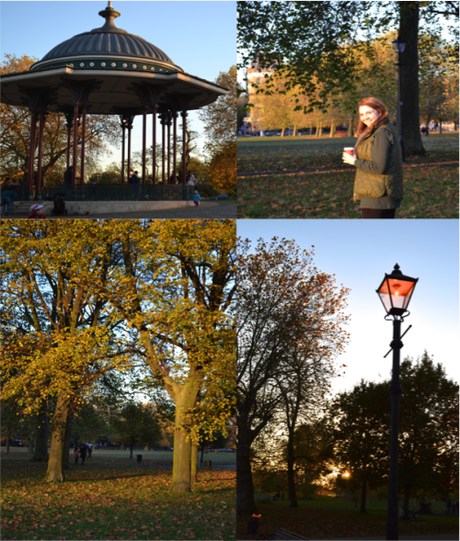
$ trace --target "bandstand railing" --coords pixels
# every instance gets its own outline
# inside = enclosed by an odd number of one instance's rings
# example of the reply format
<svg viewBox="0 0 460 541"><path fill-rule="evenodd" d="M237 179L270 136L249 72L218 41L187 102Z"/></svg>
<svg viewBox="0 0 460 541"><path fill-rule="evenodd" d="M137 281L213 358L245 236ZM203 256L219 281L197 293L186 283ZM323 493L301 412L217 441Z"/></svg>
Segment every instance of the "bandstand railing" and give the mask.
<svg viewBox="0 0 460 541"><path fill-rule="evenodd" d="M47 195L52 198L55 194L60 193L65 194L66 201L172 201L176 200L187 201L191 201L195 187L190 185L150 184L141 185L123 184L90 184L70 186L62 184L58 184L53 187L44 187L38 195L33 192L29 192L27 186L21 186L16 189L17 195L16 200L33 200L44 199Z"/></svg>

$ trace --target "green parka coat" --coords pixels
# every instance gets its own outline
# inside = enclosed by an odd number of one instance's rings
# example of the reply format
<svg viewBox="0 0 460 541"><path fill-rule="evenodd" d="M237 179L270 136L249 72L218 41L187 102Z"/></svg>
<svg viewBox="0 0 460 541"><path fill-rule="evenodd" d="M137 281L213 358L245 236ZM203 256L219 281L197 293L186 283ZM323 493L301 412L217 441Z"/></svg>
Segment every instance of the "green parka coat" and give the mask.
<svg viewBox="0 0 460 541"><path fill-rule="evenodd" d="M401 149L396 128L389 122L373 130L362 140L356 150L358 158L354 164L357 168L354 189L356 199L388 197L397 203L403 199L403 180L402 157Z"/></svg>

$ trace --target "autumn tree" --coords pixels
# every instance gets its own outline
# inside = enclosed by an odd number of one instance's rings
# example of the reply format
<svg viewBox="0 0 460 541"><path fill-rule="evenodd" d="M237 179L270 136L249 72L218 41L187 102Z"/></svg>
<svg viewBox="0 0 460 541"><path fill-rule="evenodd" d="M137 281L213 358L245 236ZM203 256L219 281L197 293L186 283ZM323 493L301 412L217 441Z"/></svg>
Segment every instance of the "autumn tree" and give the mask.
<svg viewBox="0 0 460 541"><path fill-rule="evenodd" d="M28 171L30 132L30 114L27 108L0 104L0 109L2 120L0 131L0 148L2 156L2 175L7 175L19 179ZM45 186L57 179L62 182L66 167L67 145L67 129L65 116L60 113L49 113L46 117L44 130L43 145L42 172ZM85 164L88 171L95 169L99 159L110 153L109 145L117 145L120 141L121 131L116 118L104 115L93 115L89 114L86 121ZM25 55L19 58L13 55L5 55L7 60L0 65L0 74L6 74L27 71L33 63L39 60ZM78 144L81 145L81 127L78 136Z"/></svg>
<svg viewBox="0 0 460 541"><path fill-rule="evenodd" d="M1 238L2 270L4 285L1 296L2 309L7 316L3 323L3 397L7 400L14 399L23 415L42 414L44 401L54 405L51 420L52 430L51 445L46 482L64 481L64 450L71 412L83 401L85 392L94 380L115 368L122 369L129 364L128 354L133 352L127 345L127 335L116 313L94 290L93 284L103 284L107 277L108 266L113 263L110 244L95 243L95 234L104 228L110 229L111 225L76 221L70 223L65 222L4 224Z"/></svg>
<svg viewBox="0 0 460 541"><path fill-rule="evenodd" d="M335 459L343 468L350 472L352 481L359 487L361 492L360 505L360 513L366 513L367 489L380 487L388 472L388 457L390 396L387 384L360 381L351 391L338 394L333 400L328 414L329 426L335 445Z"/></svg>
<svg viewBox="0 0 460 541"><path fill-rule="evenodd" d="M401 386L403 390L401 396L399 450L399 475L400 491L403 495L404 518L409 519L409 499L416 496L423 503L434 494L443 497L458 490L458 384L448 378L442 365L435 363L426 351L420 359L405 358L401 365ZM335 459L350 471L352 479L361 486L361 514L366 512L365 504L367 487L376 488L382 485L388 476L389 461L390 407L390 380L379 383L362 381L349 392L341 393L335 398L328 413L329 425L335 444Z"/></svg>
<svg viewBox="0 0 460 541"><path fill-rule="evenodd" d="M115 441L126 444L130 447L130 458L132 458L134 446L138 444L156 446L161 439L161 430L158 417L155 412L152 404L143 404L132 402L124 405L117 410L112 411L111 419L111 424L113 428Z"/></svg>
<svg viewBox="0 0 460 541"><path fill-rule="evenodd" d="M397 26L399 37L407 42L406 50L401 54L401 98L404 104L401 121L403 126L407 155L423 155L424 151L420 136L419 123L419 63L418 58L419 28L422 23L434 33L439 31L441 25L454 33L459 14L459 4L453 1L403 2L360 2L338 1L331 2L311 1L276 2L242 1L238 3L238 43L243 67L257 58L267 66L276 65L276 70L287 75L287 88L298 87L309 97L310 107L325 108L340 92L354 89L356 78L356 61L348 55L344 44L362 47L366 52L367 42L360 39L363 33L367 40L375 32L387 32ZM321 85L321 91L318 96L315 92L318 81Z"/></svg>
<svg viewBox="0 0 460 541"><path fill-rule="evenodd" d="M254 500L250 453L251 447L256 439L292 395L285 386L278 385L283 380L285 371L289 372L290 354L296 351L313 370L315 362L324 367L328 366L335 354L342 349L345 341L340 325L348 319L343 313L347 288L336 288L334 277L318 271L313 264L312 253L301 251L294 241L280 240L274 238L269 244L261 239L253 251L249 241L240 241L238 254L237 379L238 442L237 447L237 512L241 514L252 513L256 508ZM307 379L299 382L304 390L308 383ZM294 397L293 411L299 413ZM312 389L316 386L311 378Z"/></svg>
<svg viewBox="0 0 460 541"><path fill-rule="evenodd" d="M403 504L405 518L409 518L409 500L416 494L423 503L433 493L443 497L458 490L458 466L459 444L458 419L458 401L459 387L457 383L448 377L442 364L434 362L433 358L425 351L420 359L405 358L401 365L401 384L403 391L401 397L401 405L399 461L399 475L404 497Z"/></svg>
<svg viewBox="0 0 460 541"><path fill-rule="evenodd" d="M212 388L216 387L215 394L217 398L219 414L205 424L209 428L225 427L225 422L231 413L231 400L219 402L223 388L234 386L235 346L233 315L235 264L235 224L231 221L156 221L145 224L127 221L117 224L117 233L114 241L121 253L122 264L112 270L110 284L102 289L102 294L116 308L120 316L135 332L146 363L155 379L168 393L175 404L174 449L174 460L171 490L177 492L189 491L191 484L191 442L198 439L199 423L198 398L200 391L205 389L208 399L212 403Z"/></svg>
<svg viewBox="0 0 460 541"><path fill-rule="evenodd" d="M38 409L43 398L54 397L56 404L52 418L53 434L47 481L63 481L62 460L70 411L80 403L91 383L111 370L123 370L136 358L144 358L156 380L168 391L176 406L174 460L172 491L190 490L190 449L201 425L210 430L225 429L226 418L232 415L234 396L229 393L235 378L235 342L233 317L235 258L235 225L233 221L179 221L159 222L111 221L38 224L26 223L20 226L5 226L2 238L2 270L8 281L2 295L2 308L5 314L14 314L17 309L30 313L30 324L24 329L12 326L7 321L3 363L6 398L15 397L25 413ZM203 390L209 405L207 410L216 413L214 418L202 423L196 410L198 393Z"/></svg>
<svg viewBox="0 0 460 541"><path fill-rule="evenodd" d="M209 177L214 187L220 191L236 192L236 145L237 123L237 71L236 66L232 66L228 72L221 72L215 82L219 85L229 90L228 94L220 97L213 103L200 110L199 115L205 126L205 148L210 160L210 173Z"/></svg>
<svg viewBox="0 0 460 541"><path fill-rule="evenodd" d="M219 192L233 195L236 194L237 180L237 171L235 166L237 157L237 145L233 142L229 142L214 154L209 164L208 173L208 177L213 187Z"/></svg>
<svg viewBox="0 0 460 541"><path fill-rule="evenodd" d="M421 36L420 45L420 103L421 117L426 125L432 120L436 120L441 126L442 121L448 120L453 121L457 120L458 116L458 63L451 46L438 36L428 35Z"/></svg>
<svg viewBox="0 0 460 541"><path fill-rule="evenodd" d="M317 417L329 387L329 381L333 376L335 371L332 361L340 354L347 340L347 336L338 323L328 325L338 312L338 307L343 301L344 291L335 296L331 288L328 293L320 292L323 284L327 283L329 276L322 276L318 273L308 298L309 309L316 314L306 329L308 336L296 342L286 351L283 365L284 369L276 374L274 379L281 395L280 412L279 418L281 429L286 435L286 455L289 507L298 507L297 497L296 476L297 457L296 450L297 429L307 420L313 421ZM340 315L335 321L343 321L344 316ZM319 325L316 318L322 320Z"/></svg>

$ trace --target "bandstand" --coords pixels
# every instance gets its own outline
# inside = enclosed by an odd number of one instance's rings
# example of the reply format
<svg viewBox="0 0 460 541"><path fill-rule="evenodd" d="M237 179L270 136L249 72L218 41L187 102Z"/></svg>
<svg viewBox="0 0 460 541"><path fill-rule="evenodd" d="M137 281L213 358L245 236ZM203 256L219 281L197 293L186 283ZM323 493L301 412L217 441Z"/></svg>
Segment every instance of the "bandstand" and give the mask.
<svg viewBox="0 0 460 541"><path fill-rule="evenodd" d="M178 185L168 185L170 177L177 179L178 116L182 117L182 141L186 140L186 120L188 111L202 108L229 92L216 84L186 73L161 50L142 38L116 27L114 20L121 15L108 1L108 6L98 14L106 20L102 27L75 36L56 46L27 71L1 76L1 103L26 107L30 110L30 139L26 191L31 194L35 186L42 187L42 167L43 135L46 115L51 112L65 114L67 129L67 169L73 165L71 184L55 188L66 189L67 199L99 199L103 186L85 186L85 130L87 114L119 116L122 135L122 154L121 183L117 190L111 185L110 196L112 200L137 197L140 191L149 199L191 199L191 187L186 186L186 145L183 144L181 176ZM131 169L131 134L134 118L142 115L142 171L140 175L141 190L129 190L126 169ZM152 133L152 178L147 187L146 161L147 129ZM157 178L156 167L156 142L161 139L161 175ZM80 142L78 137L79 125L81 129Z"/></svg>

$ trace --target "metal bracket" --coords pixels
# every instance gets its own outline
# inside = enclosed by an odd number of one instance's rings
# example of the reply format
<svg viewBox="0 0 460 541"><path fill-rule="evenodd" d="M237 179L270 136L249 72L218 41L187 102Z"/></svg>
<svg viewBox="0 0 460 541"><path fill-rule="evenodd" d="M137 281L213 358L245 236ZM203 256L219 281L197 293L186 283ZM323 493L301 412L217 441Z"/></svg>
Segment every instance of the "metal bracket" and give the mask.
<svg viewBox="0 0 460 541"><path fill-rule="evenodd" d="M409 326L406 330L402 335L400 338L401 340L404 337L407 332L411 329L412 325L409 325ZM384 357L385 359L393 349L393 347L390 348L390 349ZM401 344L400 348L403 347L402 342L398 342ZM390 344L391 347L393 343L392 341L392 344Z"/></svg>

